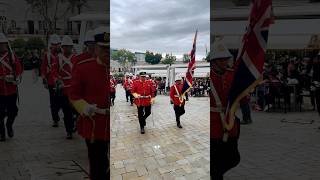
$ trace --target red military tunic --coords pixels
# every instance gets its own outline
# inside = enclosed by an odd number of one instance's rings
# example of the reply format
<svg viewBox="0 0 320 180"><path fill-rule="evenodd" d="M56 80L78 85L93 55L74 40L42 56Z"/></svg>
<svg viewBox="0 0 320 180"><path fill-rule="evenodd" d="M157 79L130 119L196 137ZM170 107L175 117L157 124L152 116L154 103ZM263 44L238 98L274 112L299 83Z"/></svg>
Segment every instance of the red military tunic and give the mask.
<svg viewBox="0 0 320 180"><path fill-rule="evenodd" d="M70 92L70 97L71 102L83 100L90 104L96 104L98 108L105 109L109 109L110 105L106 99L109 99L109 88L104 84L109 82L109 75L107 71L108 69L106 66L98 64L96 59L92 58L90 59L81 61L77 63L72 72L72 78ZM87 139L91 139L93 134L95 140L110 140L110 118L108 113L105 115L99 114L95 114L92 118L85 116L80 115L77 123L77 128L78 132L83 138ZM95 123L95 128L93 128L93 120Z"/></svg>
<svg viewBox="0 0 320 180"><path fill-rule="evenodd" d="M150 106L151 104L151 98L153 98L155 94L155 90L154 87L150 81L144 81L138 80L140 81L135 81L133 84L131 92L133 94L135 93L141 96L148 96L148 98L135 98L134 100L135 104L139 107L140 106Z"/></svg>
<svg viewBox="0 0 320 180"><path fill-rule="evenodd" d="M116 92L116 87L117 83L115 79L110 79L110 92Z"/></svg>
<svg viewBox="0 0 320 180"><path fill-rule="evenodd" d="M17 93L17 85L13 84L14 83L6 82L3 78L8 75L12 75L15 73L16 76L20 76L21 75L23 71L22 66L18 58L14 55L13 58L13 62L10 62L9 54L7 53L6 53L0 57L0 94L1 96L5 96L12 95ZM13 67L12 68L12 63L15 66Z"/></svg>
<svg viewBox="0 0 320 180"><path fill-rule="evenodd" d="M53 86L55 85L55 81L57 78L57 69L55 68L58 68L58 54L51 54L50 63L48 61L48 54L46 53L43 58L41 65L41 74L42 78L46 80L49 86Z"/></svg>
<svg viewBox="0 0 320 180"><path fill-rule="evenodd" d="M227 105L227 101L228 93L231 87L232 79L233 81L234 71L232 70L227 70L224 75L220 75L211 70L210 77L212 83L216 90L221 102L223 107L222 106L223 111L224 111ZM215 113L213 109L217 108L219 109L216 104L216 101L212 94L211 94L210 99L210 109L211 107L210 114L210 122L211 120L210 127L210 137L216 139L222 139L223 137L223 129L219 111ZM229 135L229 137L237 137L238 135L238 128L237 123L236 121L234 127L230 130ZM211 89L211 93L214 93L213 92Z"/></svg>
<svg viewBox="0 0 320 180"><path fill-rule="evenodd" d="M171 86L170 91L170 98L174 105L177 106L184 105L185 103L185 101L183 97L180 102L179 96L181 96L181 93L183 86L182 82L180 85L176 84L175 84L177 88L177 91L174 86L175 85ZM178 94L177 92L178 90Z"/></svg>
<svg viewBox="0 0 320 180"><path fill-rule="evenodd" d="M93 58L92 54L91 54L87 52L84 52L80 54L75 56L72 60L73 60L73 64L75 65L79 62L83 60L86 60L90 58Z"/></svg>
<svg viewBox="0 0 320 180"><path fill-rule="evenodd" d="M78 60L76 57L77 56L72 55L68 58L61 54L58 57L59 66L58 71L58 79L62 81L63 83L63 94L67 96L70 94L71 81L72 75L72 70L74 62ZM80 62L79 60L78 62Z"/></svg>
<svg viewBox="0 0 320 180"><path fill-rule="evenodd" d="M129 79L125 79L123 86L125 90L129 90L132 88L130 87L132 84L132 80L128 78Z"/></svg>

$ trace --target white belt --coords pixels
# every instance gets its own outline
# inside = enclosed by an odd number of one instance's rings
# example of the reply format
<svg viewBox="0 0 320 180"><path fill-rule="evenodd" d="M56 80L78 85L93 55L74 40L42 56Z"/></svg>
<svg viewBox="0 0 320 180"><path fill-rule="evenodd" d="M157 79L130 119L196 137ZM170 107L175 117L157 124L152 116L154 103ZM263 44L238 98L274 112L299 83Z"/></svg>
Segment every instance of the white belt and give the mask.
<svg viewBox="0 0 320 180"><path fill-rule="evenodd" d="M64 77L61 79L66 80L68 80L72 78L70 77Z"/></svg>
<svg viewBox="0 0 320 180"><path fill-rule="evenodd" d="M151 98L150 94L149 96L139 96L138 98L144 99L149 98Z"/></svg>
<svg viewBox="0 0 320 180"><path fill-rule="evenodd" d="M95 112L98 114L105 115L107 115L107 112L110 110L108 109L97 108Z"/></svg>

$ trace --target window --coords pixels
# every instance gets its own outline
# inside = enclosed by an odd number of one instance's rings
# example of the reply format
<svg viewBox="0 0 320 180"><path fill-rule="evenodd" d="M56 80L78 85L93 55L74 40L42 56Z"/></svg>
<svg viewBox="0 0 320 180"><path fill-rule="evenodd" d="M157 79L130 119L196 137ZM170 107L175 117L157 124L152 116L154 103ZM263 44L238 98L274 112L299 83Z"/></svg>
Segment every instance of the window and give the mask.
<svg viewBox="0 0 320 180"><path fill-rule="evenodd" d="M67 23L67 29L68 33L72 34L72 23L73 22L69 21Z"/></svg>

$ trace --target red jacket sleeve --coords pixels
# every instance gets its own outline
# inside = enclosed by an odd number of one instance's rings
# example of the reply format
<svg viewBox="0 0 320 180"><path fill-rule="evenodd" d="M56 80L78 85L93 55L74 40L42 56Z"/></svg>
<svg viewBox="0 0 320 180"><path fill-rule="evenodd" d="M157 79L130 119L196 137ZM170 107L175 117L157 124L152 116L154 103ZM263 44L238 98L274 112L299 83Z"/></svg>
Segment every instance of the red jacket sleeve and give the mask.
<svg viewBox="0 0 320 180"><path fill-rule="evenodd" d="M152 80L151 82L151 93L152 91L151 96L154 97L155 97L156 87L155 88L155 84Z"/></svg>
<svg viewBox="0 0 320 180"><path fill-rule="evenodd" d="M170 92L170 97L171 101L174 101L175 90L173 85L172 87L171 85Z"/></svg>
<svg viewBox="0 0 320 180"><path fill-rule="evenodd" d="M72 70L72 75L70 91L70 100L74 101L77 100L82 99L82 95L83 89L81 81L82 81L80 70L77 66Z"/></svg>
<svg viewBox="0 0 320 180"><path fill-rule="evenodd" d="M131 93L137 93L137 83L136 82L132 82L131 87Z"/></svg>
<svg viewBox="0 0 320 180"><path fill-rule="evenodd" d="M47 56L46 53L43 57L41 64L41 68L40 69L42 78L46 78L47 74L47 67L48 65Z"/></svg>
<svg viewBox="0 0 320 180"><path fill-rule="evenodd" d="M23 70L21 62L18 57L15 56L15 67L16 75L18 75L18 76L22 74Z"/></svg>
<svg viewBox="0 0 320 180"><path fill-rule="evenodd" d="M59 78L59 64L58 59L54 58L52 58L51 69L52 76L54 80L55 83Z"/></svg>

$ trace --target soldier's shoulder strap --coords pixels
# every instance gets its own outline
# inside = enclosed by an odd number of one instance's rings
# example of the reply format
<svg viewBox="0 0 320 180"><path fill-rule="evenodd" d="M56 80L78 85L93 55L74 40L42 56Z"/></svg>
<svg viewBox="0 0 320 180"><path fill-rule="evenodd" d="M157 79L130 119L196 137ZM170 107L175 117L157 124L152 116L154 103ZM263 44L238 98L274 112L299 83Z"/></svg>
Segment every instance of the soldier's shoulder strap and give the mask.
<svg viewBox="0 0 320 180"><path fill-rule="evenodd" d="M78 62L77 61L77 65L78 65L90 62L95 61L95 59L94 58L90 58L88 59L82 60Z"/></svg>

